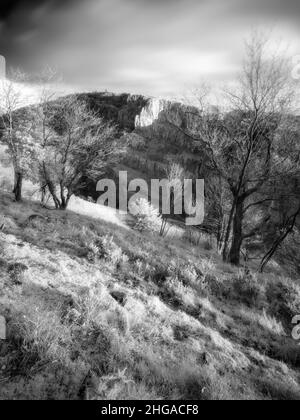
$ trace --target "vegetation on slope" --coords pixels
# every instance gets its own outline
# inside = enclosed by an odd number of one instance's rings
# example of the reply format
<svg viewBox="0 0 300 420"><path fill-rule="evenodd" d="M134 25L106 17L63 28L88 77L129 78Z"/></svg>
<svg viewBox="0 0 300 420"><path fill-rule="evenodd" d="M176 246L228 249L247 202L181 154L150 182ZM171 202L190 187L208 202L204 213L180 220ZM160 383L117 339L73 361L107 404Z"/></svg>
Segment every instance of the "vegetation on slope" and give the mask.
<svg viewBox="0 0 300 420"><path fill-rule="evenodd" d="M10 194L0 193L0 210L2 231L0 235L0 314L7 319L8 339L0 343L0 399L145 399L149 398L196 399L300 399L299 373L300 351L296 341L291 338L292 317L300 312L300 287L288 279L282 278L275 267L263 276L247 269L239 269L222 263L217 253L204 241L196 244L141 233L69 212L49 211L32 202L15 203Z"/></svg>

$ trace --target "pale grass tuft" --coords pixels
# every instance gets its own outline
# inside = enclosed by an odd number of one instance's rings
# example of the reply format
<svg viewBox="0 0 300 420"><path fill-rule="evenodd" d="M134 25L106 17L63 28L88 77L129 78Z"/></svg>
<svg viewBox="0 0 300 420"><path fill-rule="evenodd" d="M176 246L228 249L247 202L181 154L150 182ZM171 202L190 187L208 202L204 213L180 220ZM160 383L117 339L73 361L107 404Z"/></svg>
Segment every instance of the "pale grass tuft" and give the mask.
<svg viewBox="0 0 300 420"><path fill-rule="evenodd" d="M29 354L37 354L40 361L59 361L63 363L67 363L69 359L69 352L71 341L70 331L68 327L61 324L59 315L62 309L58 308L54 311L45 311L45 308L36 307L30 311L30 313L13 322L18 333L22 337L23 345L22 343L23 351Z"/></svg>
<svg viewBox="0 0 300 420"><path fill-rule="evenodd" d="M266 309L263 309L263 313L258 319L259 324L263 327L269 330L275 334L279 336L284 336L286 335L282 322L278 321L277 320L276 318L271 316L267 314Z"/></svg>

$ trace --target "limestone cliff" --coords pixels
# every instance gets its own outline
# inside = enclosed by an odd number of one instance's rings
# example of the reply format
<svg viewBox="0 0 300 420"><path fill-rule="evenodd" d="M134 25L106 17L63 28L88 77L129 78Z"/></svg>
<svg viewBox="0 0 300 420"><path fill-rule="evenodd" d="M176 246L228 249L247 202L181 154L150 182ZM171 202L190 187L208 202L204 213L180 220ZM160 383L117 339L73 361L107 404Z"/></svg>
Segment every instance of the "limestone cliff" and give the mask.
<svg viewBox="0 0 300 420"><path fill-rule="evenodd" d="M116 124L120 130L120 135L125 135L129 148L127 154L119 167L115 168L115 172L121 170L127 170L129 179L138 177L146 179L166 177L165 171L168 162L173 161L180 163L191 176L201 178L208 174L210 170L210 161L204 146L199 143L199 147L195 147L190 137L184 133L199 124L199 116L196 109L182 104L161 99L145 97L138 95L122 94L118 95L105 92L103 93L78 94L79 99L87 102L88 106L95 111L103 118ZM94 196L95 185L89 185L88 194Z"/></svg>
<svg viewBox="0 0 300 420"><path fill-rule="evenodd" d="M130 170L138 171L141 177L155 178L165 176L166 163L171 160L181 163L187 170L198 177L207 172L209 168L209 160L204 145L196 150L190 137L184 132L196 126L198 118L196 110L182 104L161 99L129 94L116 94L105 92L97 92L95 93L84 93L75 95L80 100L86 102L88 106L106 120L112 122L119 128L120 136L125 135L130 146L127 155L122 163ZM24 113L27 108L23 108L19 111Z"/></svg>

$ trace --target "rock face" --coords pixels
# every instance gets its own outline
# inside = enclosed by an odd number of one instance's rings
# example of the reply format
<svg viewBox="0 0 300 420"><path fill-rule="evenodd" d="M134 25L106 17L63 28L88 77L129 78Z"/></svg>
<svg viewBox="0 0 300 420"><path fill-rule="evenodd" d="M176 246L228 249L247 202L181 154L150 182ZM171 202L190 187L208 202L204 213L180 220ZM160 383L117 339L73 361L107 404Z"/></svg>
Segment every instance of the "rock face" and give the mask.
<svg viewBox="0 0 300 420"><path fill-rule="evenodd" d="M187 127L196 122L196 118L194 117L191 118L191 113L188 111L193 111L195 116L197 110L191 107L182 104L177 102L173 102L164 100L162 99L154 98L148 100L147 104L142 110L140 114L136 116L135 126L136 130L148 128L159 123L162 124L164 123L169 131L170 127L170 123L171 123L183 129L187 128Z"/></svg>
<svg viewBox="0 0 300 420"><path fill-rule="evenodd" d="M150 99L147 104L142 110L140 114L136 116L135 123L135 128L143 128L151 126L153 123L159 119L162 112L167 108L168 104L166 101L158 99Z"/></svg>
<svg viewBox="0 0 300 420"><path fill-rule="evenodd" d="M175 161L181 164L191 176L202 177L210 171L210 161L207 150L204 143L199 142L198 146L195 147L193 140L185 133L196 128L200 121L200 115L197 115L197 110L179 103L171 102L159 99L149 99L146 105L136 117L135 122L135 129L129 135L132 142L130 151L125 159L126 165L135 170L139 170L150 178L156 177L160 178L166 175L165 170L168 162Z"/></svg>
<svg viewBox="0 0 300 420"><path fill-rule="evenodd" d="M90 108L98 113L101 117L118 125L120 129L130 133L134 132L140 134L147 133L155 128L164 126L163 140L170 130L171 126L170 122L175 125L184 129L192 124L195 119L188 112L191 108L179 103L172 102L157 98L151 98L138 95L123 94L118 95L106 93L97 93L81 94L77 95L78 99L86 102Z"/></svg>

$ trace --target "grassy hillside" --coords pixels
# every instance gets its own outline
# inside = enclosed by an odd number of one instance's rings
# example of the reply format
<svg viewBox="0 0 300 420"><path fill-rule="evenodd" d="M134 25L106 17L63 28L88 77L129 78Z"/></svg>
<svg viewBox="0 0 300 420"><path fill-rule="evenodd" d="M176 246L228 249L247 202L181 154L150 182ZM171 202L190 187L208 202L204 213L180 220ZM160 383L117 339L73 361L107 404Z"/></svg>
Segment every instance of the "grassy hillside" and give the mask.
<svg viewBox="0 0 300 420"><path fill-rule="evenodd" d="M0 275L0 314L7 320L7 341L0 341L0 398L31 399L165 399L300 399L300 348L291 337L291 318L300 312L300 286L282 277L274 267L263 277L247 269L237 269L223 264L206 239L196 246L183 240L165 239L146 234L142 235L122 226L74 213L47 210L30 201L19 204L14 203L10 194L1 192L0 197Z"/></svg>

